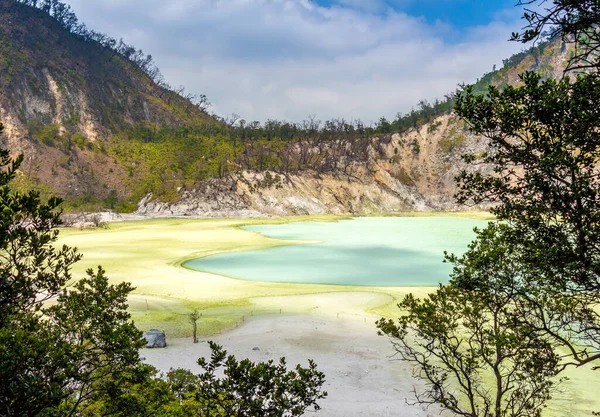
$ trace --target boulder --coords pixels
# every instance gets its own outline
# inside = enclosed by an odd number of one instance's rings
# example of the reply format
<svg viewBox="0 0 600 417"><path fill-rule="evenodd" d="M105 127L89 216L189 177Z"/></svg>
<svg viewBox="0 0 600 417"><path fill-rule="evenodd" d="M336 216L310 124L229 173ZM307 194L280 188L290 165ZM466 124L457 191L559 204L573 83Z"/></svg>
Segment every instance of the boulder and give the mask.
<svg viewBox="0 0 600 417"><path fill-rule="evenodd" d="M165 332L157 329L151 329L144 333L143 336L147 343L146 343L145 347L150 348L164 348L167 346Z"/></svg>

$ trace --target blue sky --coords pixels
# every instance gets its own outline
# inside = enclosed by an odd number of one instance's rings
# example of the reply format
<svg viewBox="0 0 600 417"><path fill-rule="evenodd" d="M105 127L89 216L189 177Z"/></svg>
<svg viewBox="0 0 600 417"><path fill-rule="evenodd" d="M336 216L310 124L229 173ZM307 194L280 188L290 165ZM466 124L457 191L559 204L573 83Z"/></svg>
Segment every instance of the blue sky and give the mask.
<svg viewBox="0 0 600 417"><path fill-rule="evenodd" d="M421 19L429 25L444 25L449 29L444 40L450 43L461 41L465 29L478 26L483 26L495 21L501 21L507 23L514 23L515 17L522 16L522 6L516 6L517 0L482 0L478 1L470 0L316 0L315 3L327 7L345 7L361 11L384 15L390 12L403 13Z"/></svg>
<svg viewBox="0 0 600 417"><path fill-rule="evenodd" d="M518 13L520 9L515 7L516 0L482 0L478 1L468 0L408 0L406 1L393 1L389 2L390 6L411 15L422 16L430 23L440 20L449 24L458 29L470 26L484 25L504 15L514 12Z"/></svg>
<svg viewBox="0 0 600 417"><path fill-rule="evenodd" d="M434 100L455 89L459 82L473 82L514 53L522 50L522 45L507 41L511 32L522 27L522 9L513 7L517 0L157 0L67 0L87 25L135 45L153 56L167 79L172 85L184 85L191 93L206 94L213 105L212 110L223 117L235 113L249 121L273 118L299 121L313 115L322 120L338 117L363 120L368 123L382 116L392 118L399 112L407 112L421 99Z"/></svg>
<svg viewBox="0 0 600 417"><path fill-rule="evenodd" d="M470 26L484 25L497 18L499 14L503 14L510 10L518 12L519 8L515 7L517 0L481 0L477 1L469 0L354 0L317 0L317 4L327 7L335 6L348 7L360 10L383 13L390 9L398 12L402 12L412 16L421 17L431 24L440 21L449 24L458 29Z"/></svg>

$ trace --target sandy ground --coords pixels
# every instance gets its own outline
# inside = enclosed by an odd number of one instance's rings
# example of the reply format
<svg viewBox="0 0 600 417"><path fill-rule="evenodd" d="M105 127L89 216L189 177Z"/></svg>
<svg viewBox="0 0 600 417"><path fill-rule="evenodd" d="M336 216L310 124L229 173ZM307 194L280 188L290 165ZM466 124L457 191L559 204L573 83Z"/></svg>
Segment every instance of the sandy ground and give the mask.
<svg viewBox="0 0 600 417"><path fill-rule="evenodd" d="M166 349L145 349L141 351L146 361L163 371L178 367L201 371L196 362L198 357L209 356L210 352L206 340L212 340L222 345L227 351L240 359L246 357L254 361L276 360L285 355L289 368L298 363L306 367L309 358L314 360L319 368L327 376L324 388L328 393L328 397L320 402L322 409L316 415L324 417L361 416L399 416L422 417L440 415L434 409L424 410L417 406L408 405L406 401L412 398L413 381L410 366L393 358L393 350L387 337L378 336L372 319L365 321L342 318L331 318L314 315L272 315L250 318L241 326L224 334L201 340L199 344L193 344L190 339L170 339Z"/></svg>
<svg viewBox="0 0 600 417"><path fill-rule="evenodd" d="M410 368L400 362L391 360L392 350L388 339L376 335L374 316L396 317L399 311L395 304L410 292L421 298L433 289L424 287L394 288L357 287L251 282L180 268L182 260L235 250L257 250L296 242L280 241L236 228L242 224L281 223L288 219L270 220L195 220L166 219L111 224L110 229L85 230L61 229L60 243L78 247L85 256L74 268L74 276L83 276L86 269L104 265L113 283L130 281L138 289L130 299L130 311L139 329L160 328L167 332L169 347L164 350L143 350L149 362L163 370L173 367L185 367L197 370L196 359L210 353L206 343L192 344L189 339L173 339L178 335L183 336L191 334L186 317L196 307L202 312L200 333L214 334L242 323L239 327L212 338L241 359L247 357L253 360L277 359L286 355L290 366L300 363L306 366L308 357L314 359L327 378L327 386L330 396L321 402L324 409L318 416L416 416L439 415L439 411L432 409L426 411L405 404L406 397L410 400L413 381ZM591 369L569 368L565 375L569 377L544 413L545 417L591 415L591 410L600 410L598 391L600 384L600 373ZM309 217L294 220L337 220L333 217Z"/></svg>

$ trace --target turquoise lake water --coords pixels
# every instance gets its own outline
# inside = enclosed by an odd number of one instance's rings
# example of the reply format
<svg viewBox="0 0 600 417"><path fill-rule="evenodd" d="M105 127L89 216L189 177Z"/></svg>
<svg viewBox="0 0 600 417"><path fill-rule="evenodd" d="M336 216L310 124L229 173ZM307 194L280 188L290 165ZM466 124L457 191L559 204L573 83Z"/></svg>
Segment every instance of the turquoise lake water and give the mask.
<svg viewBox="0 0 600 417"><path fill-rule="evenodd" d="M185 262L185 267L241 279L257 281L371 286L434 286L448 281L452 266L443 262L443 250L457 254L462 254L474 236L473 227L486 227L487 221L455 217L385 217L381 218L360 218L331 222L301 222L276 225L246 226L245 230L257 232L273 238L288 240L319 241L319 243L286 246L254 251L222 254Z"/></svg>

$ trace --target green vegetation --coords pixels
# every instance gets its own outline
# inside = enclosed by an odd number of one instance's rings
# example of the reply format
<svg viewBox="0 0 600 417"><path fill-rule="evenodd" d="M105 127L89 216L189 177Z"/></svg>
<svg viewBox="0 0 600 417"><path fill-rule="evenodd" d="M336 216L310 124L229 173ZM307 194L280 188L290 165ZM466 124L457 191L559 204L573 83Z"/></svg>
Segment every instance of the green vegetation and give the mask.
<svg viewBox="0 0 600 417"><path fill-rule="evenodd" d="M87 140L86 136L79 132L75 132L71 137L71 143L81 150L88 149L88 150L92 150L93 149L93 145Z"/></svg>
<svg viewBox="0 0 600 417"><path fill-rule="evenodd" d="M593 0L574 1L570 0L554 0L550 6L541 8L532 7L525 12L523 17L527 22L527 26L520 32L513 32L511 40L526 43L538 40L543 37L558 38L562 39L563 44L568 43L575 46L570 50L567 70L575 70L592 68L597 70L600 66L600 56L597 51L600 44L600 35L597 30L597 25L600 20L600 10L597 3ZM539 0L532 0L527 3L542 5L545 1Z"/></svg>
<svg viewBox="0 0 600 417"><path fill-rule="evenodd" d="M597 74L580 75L573 81L566 77L562 81L544 80L536 73L525 73L522 87L508 87L501 93L490 87L489 97L477 97L468 92L458 101L457 110L467 121L475 133L485 134L491 141L492 151L482 160L495 167L520 166L527 172L526 176L500 170L492 177L463 173L460 178L462 190L458 201L505 201L492 210L499 218L508 222L506 227L481 233L480 240L484 241L485 233L492 233L498 244L508 244L513 253L513 273L500 283L482 281L478 283L472 276L459 280L459 285L478 288L485 285L488 291L519 291L525 288L535 288L534 292L519 300L516 307L521 312L523 324L544 334L559 348L569 350L568 362L580 366L600 359L599 346L600 315L594 308L600 304L599 283L596 264L598 257L595 242L600 231L599 224L600 209L595 198L600 189L596 165L600 152L597 140L598 114L596 107L588 105L600 99L600 79ZM498 260L485 257L485 265L493 267ZM505 141L506 134L519 139L509 142ZM516 110L509 114L503 110L508 106ZM465 259L465 267L471 264Z"/></svg>
<svg viewBox="0 0 600 417"><path fill-rule="evenodd" d="M477 237L463 256L446 255L454 267L451 282L423 300L409 295L398 305L405 313L398 320L382 319L377 323L380 331L392 337L395 350L416 367L415 377L425 382L426 387L416 392L417 404L436 404L458 415L473 417L538 416L555 393L561 376L599 370L600 354L600 251L596 243L600 234L600 205L597 198L600 190L597 162L600 156L598 101L600 97L600 76L596 70L557 80L545 79L545 73L522 73L520 86L489 87L484 95L476 86L468 86L456 98L455 110L474 134L486 137L490 142L490 150L482 155L465 155L466 162L484 162L493 169L487 173L463 171L459 177L458 203L492 203L492 213L501 221L477 232ZM597 28L600 18L596 2L555 0L550 7L525 12L529 27L522 33L513 34L513 40L530 41L539 37L545 27L552 27L552 36L574 41L581 48L579 55L573 55L569 68L600 67L597 51L600 45ZM538 48L532 56L538 60Z"/></svg>
<svg viewBox="0 0 600 417"><path fill-rule="evenodd" d="M299 416L309 408L319 409L317 401L328 395L320 389L325 380L312 361L307 369L299 366L289 372L283 357L277 366L271 362L255 364L247 360L238 361L215 344L211 344L211 360L198 359L203 370L198 376L184 370L174 370L165 378L158 375L155 369L140 362L139 349L143 344L140 331L135 327L127 310L127 296L133 290L130 283L109 284L103 268L89 269L86 277L67 287L72 278L70 270L82 257L76 250L65 246L58 250L53 246L58 236L59 214L56 209L61 200L52 197L45 205L34 190L26 194L12 191L9 185L23 160L23 155L12 161L5 149L0 150L0 292L0 407L3 416L122 416L145 415L170 416L199 415L229 416L233 413L249 416ZM217 369L222 369L224 378L214 374Z"/></svg>
<svg viewBox="0 0 600 417"><path fill-rule="evenodd" d="M542 80L538 74L526 73L519 87L508 86L502 92L491 86L487 96L481 96L468 87L457 100L457 113L466 120L473 132L489 138L491 151L482 156L483 161L495 168L491 174L463 172L460 177L459 202L496 202L492 212L504 223L492 224L480 232L463 257L447 256L454 266L451 284L439 290L422 301L408 295L398 306L408 313L397 320L381 320L378 324L381 331L391 336L401 357L417 367L416 377L426 382L428 389L417 393L417 402L423 404L436 403L462 416L539 416L566 370L571 367L584 368L600 361L599 330L600 325L597 240L600 208L595 197L600 191L596 164L600 155L596 136L599 129L597 107L588 105L600 99L600 78L595 74L581 75L575 80ZM505 170L507 166L521 167L528 175L516 170ZM473 162L477 157L470 155L466 159Z"/></svg>
<svg viewBox="0 0 600 417"><path fill-rule="evenodd" d="M456 132L454 135L450 134L439 141L439 148L442 153L446 154L451 152L457 149L464 147L466 142L466 138L464 134L460 133L456 134Z"/></svg>
<svg viewBox="0 0 600 417"><path fill-rule="evenodd" d="M508 85L518 81L518 75L529 70L534 70L545 78L554 78L560 75L562 68L554 68L552 60L561 54L563 50L567 47L565 42L555 37L542 37L539 42L526 50L511 56L510 58L503 60L503 67L485 74L470 87L474 93L485 95L487 91L488 86L494 86L500 89L504 89ZM462 85L461 90L466 86Z"/></svg>
<svg viewBox="0 0 600 417"><path fill-rule="evenodd" d="M60 134L60 126L54 123L47 126L43 127L34 121L31 121L28 125L29 130L34 140L38 141L46 145L51 146L60 145L62 141L62 138Z"/></svg>
<svg viewBox="0 0 600 417"><path fill-rule="evenodd" d="M77 17L70 6L58 0L15 0L15 3L32 8L35 8L51 17L65 30L84 41L101 47L109 50L123 58L135 64L138 68L157 81L162 79L160 72L154 64L151 56L144 54L142 50L138 50L133 46L125 44L122 39L118 42L104 34L88 29L85 24L80 24Z"/></svg>
<svg viewBox="0 0 600 417"><path fill-rule="evenodd" d="M382 117L373 126L366 126L359 120L352 123L339 119L322 122L313 118L297 123L274 120L269 120L263 124L256 121L248 122L235 115L226 120L213 115L215 123L182 128L168 128L146 123L127 128L111 138L107 150L128 171L132 200L138 199L150 192L164 201L170 201L177 198L176 189L181 186L192 188L200 181L225 175L242 170L290 172L311 169L352 174L349 170L353 161L364 162L367 157L367 149L370 139L376 135L384 135L388 141L391 132L402 133L411 129L419 129L426 123L432 123L428 128L429 134L437 131L442 124L436 118L451 111L457 97L454 93L446 96L444 101L436 100L433 104L422 100L416 109L405 115L399 114L392 122ZM505 85L517 62L531 55L531 51L508 61L504 68L485 77L475 85L474 90L483 91L490 83ZM466 140L463 134L451 135L440 143L441 153L447 153L462 147ZM543 43L535 48L545 54L556 49L555 43ZM410 143L415 154L420 154L420 146L416 140Z"/></svg>
<svg viewBox="0 0 600 417"><path fill-rule="evenodd" d="M396 321L382 319L377 324L382 334L386 334L393 338L395 348L401 359L416 365L417 370L414 376L432 387L424 392L415 394L419 404L438 404L457 415L487 417L510 416L539 416L555 387L552 377L558 373L559 358L551 344L540 335L532 336L527 328L513 325L513 313L510 307L512 295L483 297L475 292L462 291L451 286L445 286L421 301L410 294L397 306L408 313ZM495 383L491 385L486 377L495 377Z"/></svg>
<svg viewBox="0 0 600 417"><path fill-rule="evenodd" d="M67 415L75 412L83 402L104 392L106 382L132 372L141 372L138 353L140 334L125 312L127 295L131 290L130 284L109 285L102 269L87 271L87 276L68 290L64 286L71 280L70 267L80 259L80 255L71 248L54 249L50 244L56 240L58 232L54 229L60 220L55 210L61 200L53 198L44 205L35 191L24 194L12 192L9 185L23 159L10 160L7 151L0 149L0 204L2 208L0 226L0 283L2 290L0 301L0 373L0 407L5 416L42 415Z"/></svg>
<svg viewBox="0 0 600 417"><path fill-rule="evenodd" d="M288 371L284 357L275 365L272 361L255 364L247 360L238 361L232 356L227 356L227 352L212 342L208 342L213 353L209 362L202 357L197 363L204 369L198 377L189 371L181 369L168 372L167 379L171 386L177 393L181 410L188 415L237 416L302 416L310 405L316 411L320 409L316 401L328 395L320 389L326 380L324 374L316 370L315 362L309 360L308 369L297 366L295 371ZM219 378L215 375L223 368L224 378ZM283 394L282 389L288 391Z"/></svg>
<svg viewBox="0 0 600 417"><path fill-rule="evenodd" d="M319 121L308 122L304 128L271 120L262 126L257 122L250 127L245 126L209 125L192 128L162 128L149 124L144 124L128 130L121 134L113 136L108 147L108 153L128 170L134 198L140 198L150 191L165 200L176 198L176 189L181 186L193 186L202 180L222 176L245 169L262 171L266 170L290 172L306 169L314 169L322 172L339 171L351 174L350 168L353 161L366 161L369 142L364 129L349 125L341 120L334 124L329 122L322 127Z"/></svg>
<svg viewBox="0 0 600 417"><path fill-rule="evenodd" d="M31 119L27 124L29 136L35 142L62 150L65 154L69 155L73 153L76 147L81 150L94 150L94 146L87 138L84 134L76 130L76 123L67 123L68 129L61 133L61 125L54 123L45 126L39 119Z"/></svg>
<svg viewBox="0 0 600 417"><path fill-rule="evenodd" d="M193 341L194 343L198 343L197 334L197 323L201 316L201 315L197 309L193 310L190 314L189 312L188 319L189 321L192 326L193 330Z"/></svg>
<svg viewBox="0 0 600 417"><path fill-rule="evenodd" d="M442 124L442 122L441 121L437 121L433 123L428 127L427 132L431 134L436 132Z"/></svg>
<svg viewBox="0 0 600 417"><path fill-rule="evenodd" d="M19 74L27 65L29 61L28 56L21 51L10 41L3 28L0 28L0 73L2 73L2 78L1 82L6 83L10 83L15 75Z"/></svg>
<svg viewBox="0 0 600 417"><path fill-rule="evenodd" d="M413 139L411 142L411 144L412 150L415 155L418 155L420 152L420 145L417 139Z"/></svg>
<svg viewBox="0 0 600 417"><path fill-rule="evenodd" d="M112 155L126 167L129 173L130 185L134 192L134 198L140 198L149 192L154 192L165 200L176 198L176 190L179 186L194 184L202 180L223 175L232 169L233 149L227 138L219 134L208 135L203 132L196 132L190 129L159 129L155 127L145 126L113 138L108 152Z"/></svg>

